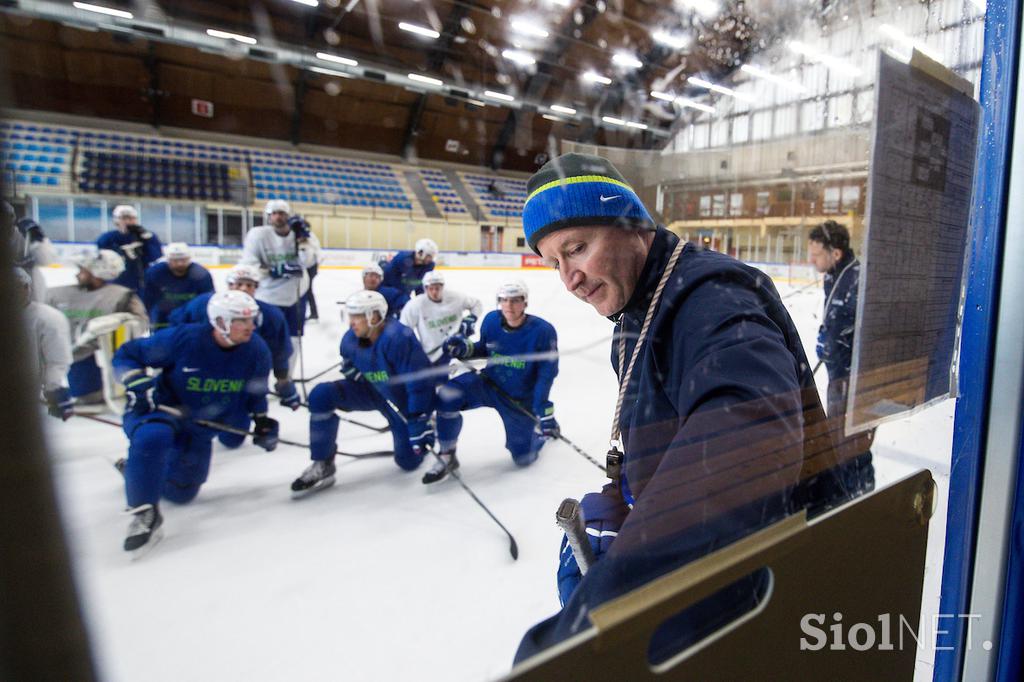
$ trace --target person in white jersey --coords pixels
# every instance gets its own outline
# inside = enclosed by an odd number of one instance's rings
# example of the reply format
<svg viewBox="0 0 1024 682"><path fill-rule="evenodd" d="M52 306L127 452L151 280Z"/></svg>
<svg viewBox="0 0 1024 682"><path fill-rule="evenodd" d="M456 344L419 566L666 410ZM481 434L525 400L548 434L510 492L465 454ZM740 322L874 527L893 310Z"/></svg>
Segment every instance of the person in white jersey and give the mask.
<svg viewBox="0 0 1024 682"><path fill-rule="evenodd" d="M482 305L479 300L471 296L446 288L444 275L436 271L429 271L423 277L424 295L415 297L402 309L400 321L415 331L431 363L438 366L447 365L451 359L443 347L445 338L460 333L467 339L475 334L475 325L482 312Z"/></svg>

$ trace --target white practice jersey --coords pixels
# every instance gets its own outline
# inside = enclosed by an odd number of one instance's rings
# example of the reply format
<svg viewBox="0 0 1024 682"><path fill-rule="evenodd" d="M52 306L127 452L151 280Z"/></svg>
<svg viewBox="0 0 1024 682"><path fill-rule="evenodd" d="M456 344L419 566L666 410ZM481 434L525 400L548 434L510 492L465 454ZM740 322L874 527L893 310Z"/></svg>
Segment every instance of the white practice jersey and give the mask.
<svg viewBox="0 0 1024 682"><path fill-rule="evenodd" d="M294 233L290 231L286 236L280 237L271 226L263 226L252 229L246 234L241 263L259 267L264 272L255 295L257 300L279 306L289 306L295 304L309 289L309 279L306 269L317 264L320 251L320 246L316 236L311 234L309 239L297 247ZM279 263L289 263L301 265L301 277L287 278L271 278L270 271Z"/></svg>
<svg viewBox="0 0 1024 682"><path fill-rule="evenodd" d="M85 329L91 320L114 313L130 313L136 318L141 331L148 329L149 319L146 309L135 292L120 285L109 283L91 291L76 285L70 285L49 289L47 303L62 313L68 320L71 326L71 336L73 344L73 355L76 362L94 353L100 345L95 339L89 339Z"/></svg>
<svg viewBox="0 0 1024 682"><path fill-rule="evenodd" d="M43 303L32 302L23 310L27 329L30 355L43 389L47 391L68 385L66 377L72 361L71 329L67 317L56 309Z"/></svg>
<svg viewBox="0 0 1024 682"><path fill-rule="evenodd" d="M443 353L441 346L446 338L458 333L465 312L471 313L479 318L482 313L482 304L478 299L444 287L441 302L434 302L425 294L416 296L403 308L400 319L403 324L414 329L431 362L437 361Z"/></svg>

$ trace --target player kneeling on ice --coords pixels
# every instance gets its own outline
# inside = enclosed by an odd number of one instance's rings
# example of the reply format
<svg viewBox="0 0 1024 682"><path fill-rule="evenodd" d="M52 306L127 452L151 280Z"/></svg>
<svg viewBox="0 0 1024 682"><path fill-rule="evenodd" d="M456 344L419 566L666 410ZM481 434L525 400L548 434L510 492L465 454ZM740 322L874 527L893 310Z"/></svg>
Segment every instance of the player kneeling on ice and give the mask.
<svg viewBox="0 0 1024 682"><path fill-rule="evenodd" d="M123 422L130 443L124 471L128 511L134 515L124 543L125 551L136 552L156 539L163 520L157 505L161 497L181 505L194 499L208 475L213 439L218 431L199 422L237 423L240 415L251 415L255 421L253 443L269 451L277 447L278 423L267 416L267 378L272 360L265 341L254 335L258 306L250 296L237 290L214 294L207 307L208 323L180 325L125 344L114 355L113 366L129 397ZM163 370L155 376L148 374L147 368Z"/></svg>
<svg viewBox="0 0 1024 682"><path fill-rule="evenodd" d="M478 318L482 313L482 306L479 300L471 296L445 288L445 278L440 272L432 271L424 274L423 281L426 295L416 297L402 311L400 319L402 323L415 331L431 362L440 366L447 366L452 358L443 350L444 342L449 336L458 333L468 338L475 334L475 326Z"/></svg>
<svg viewBox="0 0 1024 682"><path fill-rule="evenodd" d="M383 269L377 264L369 264L362 269L362 278L364 289L377 292L383 295L388 305L388 316L398 319L403 308L409 301L409 295L400 289L383 285Z"/></svg>
<svg viewBox="0 0 1024 682"><path fill-rule="evenodd" d="M462 423L460 411L486 406L497 410L505 426L506 444L517 466L526 466L536 460L540 449L548 438L559 436L559 429L549 395L554 379L558 372L557 335L551 323L525 312L528 302L528 289L523 282L512 280L501 285L497 293L498 311L490 311L482 321L479 341L474 342L461 333L448 338L444 344L445 352L457 359L488 358L487 366L481 371L463 374L452 379L439 389L438 434L442 460L448 468L438 465L424 476L423 483L432 483L445 477L447 472L458 467L455 450Z"/></svg>
<svg viewBox="0 0 1024 682"><path fill-rule="evenodd" d="M256 332L266 343L271 353L273 374L275 379L274 391L280 398L281 404L296 411L302 403L294 383L290 378L290 360L293 350L285 317L278 307L256 299L259 310L256 320ZM261 275L260 270L253 265L239 264L231 268L226 279L228 289L242 292L255 298ZM207 320L207 305L214 293L200 295L172 312L169 319L171 325L200 322ZM238 447L245 438L225 432L220 434L219 439L226 447ZM242 430L249 430L248 416L243 414L240 422L231 425Z"/></svg>
<svg viewBox="0 0 1024 682"><path fill-rule="evenodd" d="M360 291L351 295L345 303L350 329L343 337L340 349L344 379L317 385L309 396L311 454L313 462L291 486L296 497L334 485L334 461L339 418L334 411L378 411L388 420L393 438L395 463L405 471L415 470L434 443L434 433L430 418L434 409L435 382L429 371L430 363L411 329L387 316L387 303L382 295L373 291ZM396 414L391 404L401 412Z"/></svg>

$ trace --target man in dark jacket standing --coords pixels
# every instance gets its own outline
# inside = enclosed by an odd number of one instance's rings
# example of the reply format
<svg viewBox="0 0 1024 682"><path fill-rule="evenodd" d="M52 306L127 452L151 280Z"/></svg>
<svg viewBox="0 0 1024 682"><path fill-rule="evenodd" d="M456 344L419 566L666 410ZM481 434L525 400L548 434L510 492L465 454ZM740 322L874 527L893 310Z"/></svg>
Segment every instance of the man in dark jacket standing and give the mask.
<svg viewBox="0 0 1024 682"><path fill-rule="evenodd" d="M609 484L581 500L588 536L598 560L583 577L564 539L557 577L562 612L532 628L521 642L517 661L591 626L585 615L601 604L779 520L797 509L796 484L835 464L832 448L805 442L804 430L824 417L798 333L768 276L727 256L695 247L655 223L638 197L611 162L595 156L568 153L549 162L529 180L523 218L528 244L557 270L567 290L616 323L611 355L620 386L608 458ZM767 589L767 574L758 571L676 616L652 642L652 662L663 661L753 607Z"/></svg>

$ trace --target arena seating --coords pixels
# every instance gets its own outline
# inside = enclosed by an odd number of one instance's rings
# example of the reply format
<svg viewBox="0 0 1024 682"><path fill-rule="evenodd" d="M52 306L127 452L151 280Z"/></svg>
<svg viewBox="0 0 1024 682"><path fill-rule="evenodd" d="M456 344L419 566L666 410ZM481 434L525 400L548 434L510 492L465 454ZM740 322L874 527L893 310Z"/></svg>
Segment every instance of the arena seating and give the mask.
<svg viewBox="0 0 1024 682"><path fill-rule="evenodd" d="M419 173L426 187L435 199L439 209L444 213L455 214L464 214L468 213L465 205L443 172L435 169L420 168Z"/></svg>
<svg viewBox="0 0 1024 682"><path fill-rule="evenodd" d="M459 172L465 185L471 189L478 204L483 208L488 219L509 218L521 218L523 205L526 197L526 181L504 177L486 175L467 172Z"/></svg>
<svg viewBox="0 0 1024 682"><path fill-rule="evenodd" d="M436 169L299 152L170 138L144 133L103 131L93 128L37 124L25 121L0 122L0 160L7 182L17 186L17 192L79 192L123 197L136 196L214 202L231 201L230 186L248 180L256 203L277 197L297 203L422 214L420 202L406 184L404 173L415 169L442 215L470 219L469 210L445 173ZM481 219L520 218L525 182L460 171L460 176L485 212ZM499 193L487 190L493 182Z"/></svg>
<svg viewBox="0 0 1024 682"><path fill-rule="evenodd" d="M59 127L14 123L0 122L0 160L7 179L23 186L57 189L66 185L74 142L73 135Z"/></svg>

